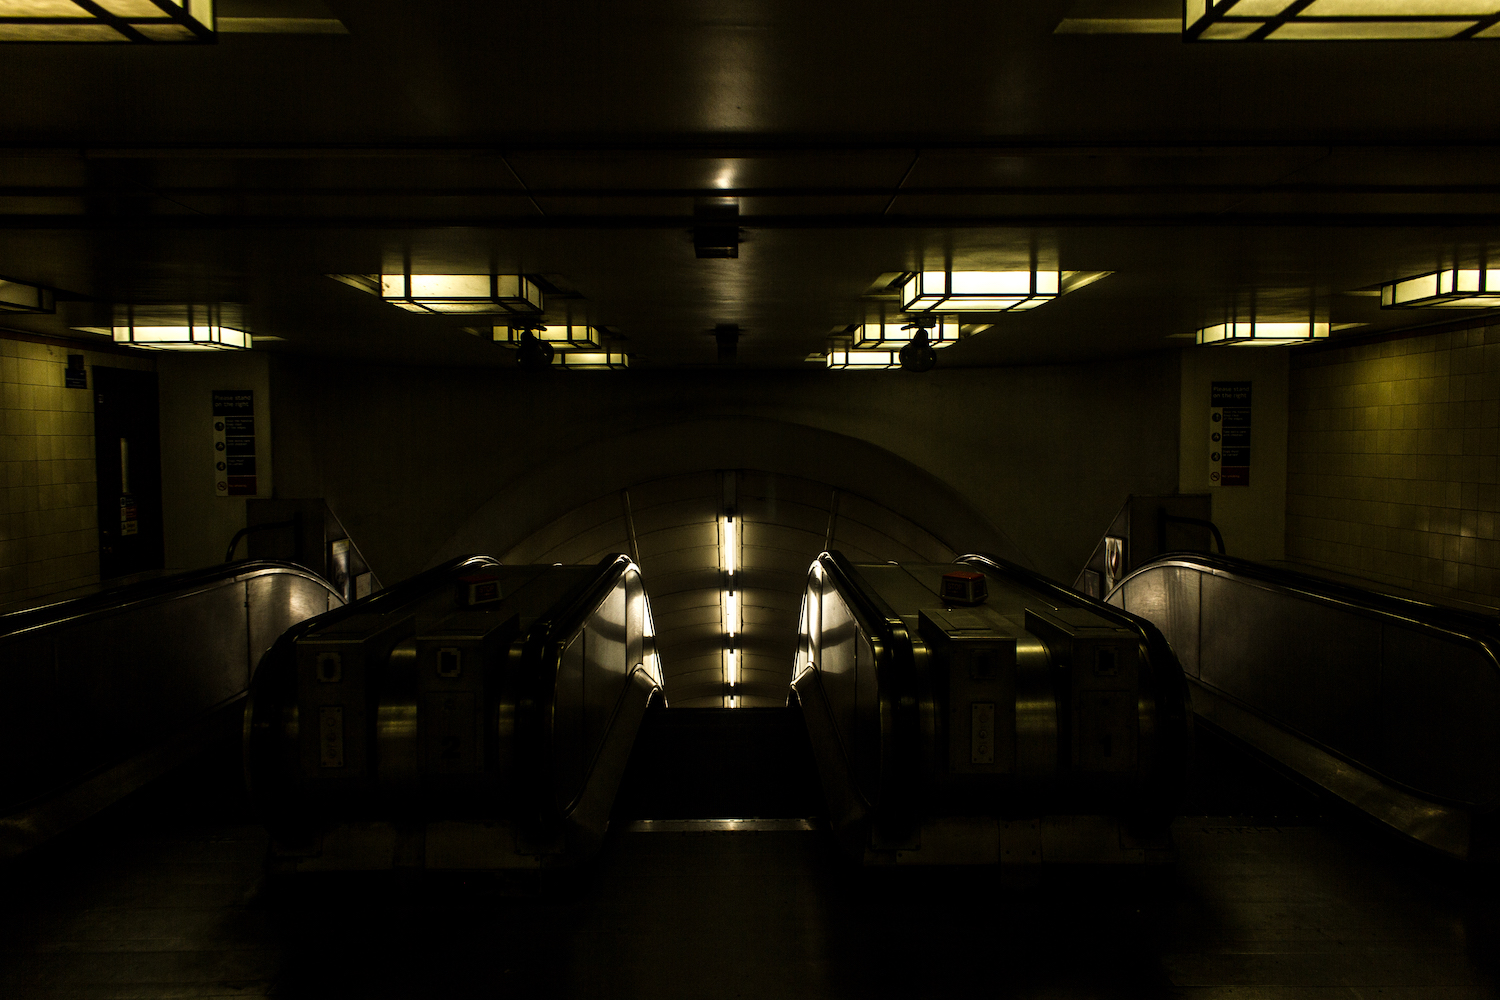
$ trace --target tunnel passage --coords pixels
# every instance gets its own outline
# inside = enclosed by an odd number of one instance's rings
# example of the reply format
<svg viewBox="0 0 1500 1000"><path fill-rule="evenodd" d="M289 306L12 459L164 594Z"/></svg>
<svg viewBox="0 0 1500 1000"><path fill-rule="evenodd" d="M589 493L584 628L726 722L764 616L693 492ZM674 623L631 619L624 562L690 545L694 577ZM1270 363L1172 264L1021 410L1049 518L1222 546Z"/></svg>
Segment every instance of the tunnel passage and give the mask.
<svg viewBox="0 0 1500 1000"><path fill-rule="evenodd" d="M933 533L873 500L808 479L754 470L709 470L639 483L598 498L553 520L502 555L503 563L589 563L611 552L629 552L640 564L653 615L667 698L673 707L779 707L786 702L807 568L820 551L835 547L853 560L947 562L956 553ZM734 576L725 574L726 548L733 542Z"/></svg>

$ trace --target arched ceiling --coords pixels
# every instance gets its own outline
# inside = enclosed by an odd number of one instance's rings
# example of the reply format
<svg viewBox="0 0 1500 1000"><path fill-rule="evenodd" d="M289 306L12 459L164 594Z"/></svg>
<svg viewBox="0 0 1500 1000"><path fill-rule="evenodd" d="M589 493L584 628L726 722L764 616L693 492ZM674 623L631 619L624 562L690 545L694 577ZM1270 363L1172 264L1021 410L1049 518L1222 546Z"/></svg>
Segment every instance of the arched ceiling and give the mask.
<svg viewBox="0 0 1500 1000"><path fill-rule="evenodd" d="M948 561L955 553L929 531L872 500L812 480L751 470L710 470L641 483L597 499L560 516L504 554L506 563L588 563L612 552L632 552L640 562L653 613L669 703L683 708L725 705L725 602L720 560L720 518L732 503L741 528L739 587L743 635L735 642L741 657L738 704L744 707L780 706L786 699L805 576L814 557L826 548L838 549L858 563L891 560Z"/></svg>

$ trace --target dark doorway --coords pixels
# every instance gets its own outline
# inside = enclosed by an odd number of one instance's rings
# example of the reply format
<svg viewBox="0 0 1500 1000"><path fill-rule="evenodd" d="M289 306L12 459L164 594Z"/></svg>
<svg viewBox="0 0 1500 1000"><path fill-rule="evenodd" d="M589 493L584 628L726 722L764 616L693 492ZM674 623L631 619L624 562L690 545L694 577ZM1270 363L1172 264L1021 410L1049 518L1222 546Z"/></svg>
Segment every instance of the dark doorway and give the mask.
<svg viewBox="0 0 1500 1000"><path fill-rule="evenodd" d="M95 366L95 435L100 571L102 580L163 568L164 564L157 375L151 372Z"/></svg>

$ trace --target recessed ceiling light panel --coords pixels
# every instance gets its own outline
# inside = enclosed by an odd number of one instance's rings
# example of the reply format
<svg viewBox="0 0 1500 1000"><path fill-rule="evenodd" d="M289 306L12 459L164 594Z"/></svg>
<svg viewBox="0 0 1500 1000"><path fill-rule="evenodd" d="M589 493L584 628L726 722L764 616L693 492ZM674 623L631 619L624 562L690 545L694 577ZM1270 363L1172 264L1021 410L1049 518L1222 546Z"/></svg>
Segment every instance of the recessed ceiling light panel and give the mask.
<svg viewBox="0 0 1500 1000"><path fill-rule="evenodd" d="M1183 37L1188 41L1432 40L1500 37L1500 4L1493 0L1287 0L1184 0Z"/></svg>
<svg viewBox="0 0 1500 1000"><path fill-rule="evenodd" d="M508 347L520 347L524 333L531 332L539 340L552 346L555 351L599 351L601 347L600 331L590 326L563 323L540 326L496 326L492 328L492 340Z"/></svg>
<svg viewBox="0 0 1500 1000"><path fill-rule="evenodd" d="M558 351L554 354L551 364L555 367L578 370L620 370L629 368L629 355L622 353L571 351Z"/></svg>
<svg viewBox="0 0 1500 1000"><path fill-rule="evenodd" d="M228 351L250 349L251 337L242 329L243 323L234 315L226 316L221 307L186 305L180 306L117 307L112 333L116 343L148 350L193 351Z"/></svg>
<svg viewBox="0 0 1500 1000"><path fill-rule="evenodd" d="M214 0L70 0L0 0L0 42L105 43L202 43L215 41Z"/></svg>
<svg viewBox="0 0 1500 1000"><path fill-rule="evenodd" d="M534 313L541 311L544 302L538 286L523 275L458 274L405 274L381 274L381 296L386 302L415 313L452 314Z"/></svg>
<svg viewBox="0 0 1500 1000"><path fill-rule="evenodd" d="M1466 269L1451 269L1438 271L1392 282L1381 286L1381 308L1500 308L1500 270Z"/></svg>
<svg viewBox="0 0 1500 1000"><path fill-rule="evenodd" d="M904 311L987 312L1002 312L1026 310L1045 304L1058 296L1060 288L1059 271L946 271L923 271L912 274L901 284L901 306Z"/></svg>
<svg viewBox="0 0 1500 1000"><path fill-rule="evenodd" d="M875 315L868 317L852 334L852 348L859 350L897 350L914 340L918 332L916 325L910 317ZM932 321L932 325L927 327L928 343L934 348L943 348L957 342L961 336L960 326L955 316L923 316L924 320Z"/></svg>
<svg viewBox="0 0 1500 1000"><path fill-rule="evenodd" d="M899 352L890 350L856 350L841 346L830 348L826 356L828 368L834 370L888 370L900 368Z"/></svg>
<svg viewBox="0 0 1500 1000"><path fill-rule="evenodd" d="M33 285L0 279L0 312L37 313L48 313L54 310L54 300L52 291Z"/></svg>
<svg viewBox="0 0 1500 1000"><path fill-rule="evenodd" d="M1233 322L1206 327L1197 331L1196 343L1200 345L1227 346L1269 346L1288 345L1312 342L1329 336L1330 327L1328 323L1305 321L1277 322L1252 321L1246 322Z"/></svg>

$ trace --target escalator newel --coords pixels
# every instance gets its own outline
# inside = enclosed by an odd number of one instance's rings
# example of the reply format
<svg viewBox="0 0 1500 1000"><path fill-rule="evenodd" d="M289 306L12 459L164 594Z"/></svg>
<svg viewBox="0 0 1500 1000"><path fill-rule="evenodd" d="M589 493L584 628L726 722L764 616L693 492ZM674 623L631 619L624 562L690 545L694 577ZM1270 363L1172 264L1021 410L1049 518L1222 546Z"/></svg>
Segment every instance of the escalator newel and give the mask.
<svg viewBox="0 0 1500 1000"><path fill-rule="evenodd" d="M650 614L637 565L619 554L592 566L502 566L488 557L462 558L293 629L267 653L256 676L245 729L246 776L255 802L271 833L271 869L283 872L409 868L463 871L552 868L583 862L598 849L630 750L649 703L661 698L661 677L651 641Z"/></svg>

